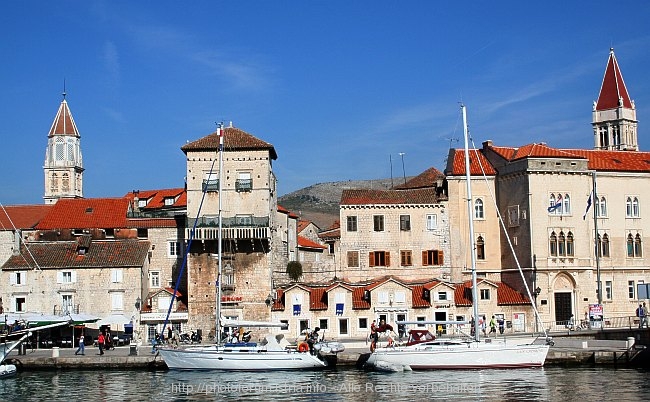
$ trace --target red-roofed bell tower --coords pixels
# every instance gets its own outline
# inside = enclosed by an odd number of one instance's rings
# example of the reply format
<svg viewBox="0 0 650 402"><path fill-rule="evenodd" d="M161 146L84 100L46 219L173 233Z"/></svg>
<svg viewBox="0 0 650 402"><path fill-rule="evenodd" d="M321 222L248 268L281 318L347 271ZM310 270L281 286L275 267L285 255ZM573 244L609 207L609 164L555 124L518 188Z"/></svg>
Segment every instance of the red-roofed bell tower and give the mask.
<svg viewBox="0 0 650 402"><path fill-rule="evenodd" d="M44 167L45 183L44 199L46 204L54 204L59 198L83 198L83 169L80 145L80 136L65 98L66 95L64 91L63 98L48 135L48 142Z"/></svg>
<svg viewBox="0 0 650 402"><path fill-rule="evenodd" d="M611 150L638 151L636 108L633 100L631 100L623 79L613 48L611 48L598 99L593 105L593 119L592 123L594 131L595 149Z"/></svg>

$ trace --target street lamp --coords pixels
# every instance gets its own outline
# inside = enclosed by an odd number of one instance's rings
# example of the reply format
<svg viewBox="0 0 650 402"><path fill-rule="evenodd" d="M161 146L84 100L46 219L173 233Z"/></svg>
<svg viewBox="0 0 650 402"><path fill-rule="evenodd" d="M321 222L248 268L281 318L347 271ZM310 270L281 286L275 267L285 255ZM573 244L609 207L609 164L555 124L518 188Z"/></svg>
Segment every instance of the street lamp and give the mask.
<svg viewBox="0 0 650 402"><path fill-rule="evenodd" d="M399 154L401 157L402 164L403 170L404 185L405 184L406 184L405 170L404 165L404 157L405 153L404 152L400 152Z"/></svg>

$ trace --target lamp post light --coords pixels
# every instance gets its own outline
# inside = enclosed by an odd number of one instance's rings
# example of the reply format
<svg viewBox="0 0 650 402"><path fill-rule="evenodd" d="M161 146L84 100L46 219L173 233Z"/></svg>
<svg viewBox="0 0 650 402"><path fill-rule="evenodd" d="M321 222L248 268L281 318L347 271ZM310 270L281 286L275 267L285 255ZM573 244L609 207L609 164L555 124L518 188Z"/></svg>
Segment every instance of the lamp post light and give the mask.
<svg viewBox="0 0 650 402"><path fill-rule="evenodd" d="M404 185L405 184L406 184L405 170L404 165L404 157L405 153L404 152L400 152L399 154L401 157L402 164L403 170Z"/></svg>

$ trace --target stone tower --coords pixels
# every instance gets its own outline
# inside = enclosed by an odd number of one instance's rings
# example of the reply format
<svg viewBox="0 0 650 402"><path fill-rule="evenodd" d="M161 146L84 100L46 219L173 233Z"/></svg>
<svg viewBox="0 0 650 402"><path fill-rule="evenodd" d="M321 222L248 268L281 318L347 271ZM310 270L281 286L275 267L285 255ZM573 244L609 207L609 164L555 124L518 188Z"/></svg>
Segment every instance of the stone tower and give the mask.
<svg viewBox="0 0 650 402"><path fill-rule="evenodd" d="M613 48L611 48L598 99L593 104L593 119L592 123L594 132L595 149L608 150L638 151L637 124L635 102L631 100L623 79Z"/></svg>
<svg viewBox="0 0 650 402"><path fill-rule="evenodd" d="M44 198L45 204L54 204L59 198L83 198L83 171L82 156L80 146L80 136L66 100L64 91L63 98L48 135L48 141L44 166L45 185L44 192Z"/></svg>

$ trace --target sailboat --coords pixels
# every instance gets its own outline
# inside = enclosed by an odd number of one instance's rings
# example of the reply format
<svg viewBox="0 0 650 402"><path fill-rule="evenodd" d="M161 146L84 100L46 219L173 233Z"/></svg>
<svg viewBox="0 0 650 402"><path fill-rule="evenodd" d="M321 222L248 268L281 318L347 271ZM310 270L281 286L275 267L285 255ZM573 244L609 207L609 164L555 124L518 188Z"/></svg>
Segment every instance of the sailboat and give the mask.
<svg viewBox="0 0 650 402"><path fill-rule="evenodd" d="M230 327L263 328L286 327L286 324L280 323L253 321L242 321L226 319L221 315L221 286L219 285L222 273L222 193L223 151L224 135L221 123L218 128L219 145L218 216L218 270L216 292L216 344L204 346L197 346L182 348L163 347L158 350L169 369L180 370L299 370L321 369L327 367L329 363L325 356L334 356L345 349L339 342L326 342L322 340L315 344L313 355L307 348L291 347L282 334L274 335L267 335L261 343L249 342L221 342L222 327ZM188 245L183 268L185 266L190 247Z"/></svg>
<svg viewBox="0 0 650 402"><path fill-rule="evenodd" d="M543 343L517 343L517 341L498 341L491 339L480 340L479 335L480 331L478 320L473 320L474 339L437 339L405 346L378 348L370 355L366 363L367 367L385 371L394 371L436 369L510 368L539 367L543 366L552 341L547 337ZM469 145L466 112L465 105L461 105L464 129L465 173L466 177L469 227L469 241L472 246L471 255L472 289L473 317L479 317L476 265L476 248L474 244L474 235L470 173ZM400 324L411 324L408 322L396 322ZM452 322L452 324L462 324L465 322ZM535 309L536 318L540 317Z"/></svg>

